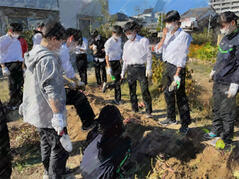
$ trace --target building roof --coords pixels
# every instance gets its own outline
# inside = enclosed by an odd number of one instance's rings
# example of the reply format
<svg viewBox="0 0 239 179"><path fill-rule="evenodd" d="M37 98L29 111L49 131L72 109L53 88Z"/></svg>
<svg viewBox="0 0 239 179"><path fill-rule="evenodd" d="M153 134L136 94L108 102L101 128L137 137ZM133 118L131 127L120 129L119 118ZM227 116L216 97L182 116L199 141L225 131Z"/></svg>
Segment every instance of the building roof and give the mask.
<svg viewBox="0 0 239 179"><path fill-rule="evenodd" d="M203 8L194 8L189 10L183 14L181 15L181 19L190 18L196 18L198 20L205 18L203 17L207 17L211 14L215 14L215 13L211 8L207 7Z"/></svg>
<svg viewBox="0 0 239 179"><path fill-rule="evenodd" d="M117 13L112 15L111 14L111 19L118 21L128 21L129 19L130 18L126 15L122 13Z"/></svg>
<svg viewBox="0 0 239 179"><path fill-rule="evenodd" d="M142 14L149 14L153 12L153 8L148 8L150 9L145 9Z"/></svg>

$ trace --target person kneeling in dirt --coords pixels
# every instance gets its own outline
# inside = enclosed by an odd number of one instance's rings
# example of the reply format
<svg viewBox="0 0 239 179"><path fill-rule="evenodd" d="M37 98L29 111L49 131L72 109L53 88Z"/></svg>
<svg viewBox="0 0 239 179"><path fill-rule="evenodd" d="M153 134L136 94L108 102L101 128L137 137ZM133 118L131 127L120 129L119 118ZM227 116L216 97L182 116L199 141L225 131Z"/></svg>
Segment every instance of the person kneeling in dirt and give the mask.
<svg viewBox="0 0 239 179"><path fill-rule="evenodd" d="M0 178L9 179L10 179L11 173L12 171L10 149L10 144L9 139L8 128L6 122L6 117L3 105L2 104L0 100L0 157L1 161L0 164Z"/></svg>
<svg viewBox="0 0 239 179"><path fill-rule="evenodd" d="M216 63L210 75L210 79L214 81L213 90L213 126L212 131L204 136L208 139L212 139L216 137L221 137L225 144L231 144L233 136L234 128L234 122L236 118L236 97L239 87L239 30L237 26L237 21L239 17L235 15L235 13L229 11L221 14L216 20L216 24L220 26L220 31L224 36L220 43L219 47L219 51ZM216 138L217 141L220 138Z"/></svg>
<svg viewBox="0 0 239 179"><path fill-rule="evenodd" d="M55 52L59 50L65 33L65 28L58 22L50 21L46 23L43 29L43 38L40 45L36 45L31 51L25 54L25 61L26 67L24 89L23 98L23 102L20 107L19 112L23 117L24 121L36 127L40 133L41 151L42 161L45 172L43 179L61 179L66 173L66 162L69 156L69 152L73 149L67 132L66 103L66 97L64 85L64 81L62 75L63 72L60 60Z"/></svg>
<svg viewBox="0 0 239 179"><path fill-rule="evenodd" d="M78 30L70 28L66 30L66 43L63 44L60 50L60 59L62 63L62 67L65 75L67 77L65 81L66 83L67 88L65 88L66 92L66 104L69 105L73 105L76 109L77 113L80 118L82 122L82 129L84 130L88 130L88 129L93 127L94 125L94 121L95 115L93 110L87 98L83 92L79 89L86 87L85 86L84 82L79 81L76 77L75 72L71 63L70 58L70 48L75 48L80 37L78 31Z"/></svg>
<svg viewBox="0 0 239 179"><path fill-rule="evenodd" d="M85 149L82 161L80 165L80 169L82 173L82 177L85 179L100 178L111 179L123 176L122 168L125 163L128 159L130 155L130 147L131 141L129 137L123 137L124 127L123 122L123 118L118 108L112 105L106 105L101 111L97 120L98 126L96 127L88 134L87 139L90 142L86 149Z"/></svg>

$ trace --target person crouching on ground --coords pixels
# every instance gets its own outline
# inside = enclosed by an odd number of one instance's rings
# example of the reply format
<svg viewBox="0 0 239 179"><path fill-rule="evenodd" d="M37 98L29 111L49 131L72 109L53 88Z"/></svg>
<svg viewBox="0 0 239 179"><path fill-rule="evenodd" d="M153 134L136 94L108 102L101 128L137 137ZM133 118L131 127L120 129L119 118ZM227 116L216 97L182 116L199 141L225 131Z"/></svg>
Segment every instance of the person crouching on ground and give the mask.
<svg viewBox="0 0 239 179"><path fill-rule="evenodd" d="M130 152L130 147L131 141L129 137L125 137L122 135L124 131L123 118L119 110L116 106L110 105L106 105L101 111L97 120L98 126L93 129L88 135L87 137L89 144L84 152L82 161L80 165L80 169L83 177L85 179L101 178L114 179L122 175L121 168L129 158Z"/></svg>
<svg viewBox="0 0 239 179"><path fill-rule="evenodd" d="M66 97L63 78L62 75L62 69L60 60L55 52L60 49L65 32L65 30L60 23L53 21L48 21L43 29L43 38L40 45L36 45L33 49L25 55L25 61L26 67L24 88L23 101L22 105L20 106L19 113L22 115L25 122L29 123L37 128L40 134L41 151L42 161L45 172L43 178L60 179L62 178L66 171L66 162L68 158L70 149L71 148L69 138L68 139L68 143L64 143L67 132L66 128L67 124L66 115Z"/></svg>

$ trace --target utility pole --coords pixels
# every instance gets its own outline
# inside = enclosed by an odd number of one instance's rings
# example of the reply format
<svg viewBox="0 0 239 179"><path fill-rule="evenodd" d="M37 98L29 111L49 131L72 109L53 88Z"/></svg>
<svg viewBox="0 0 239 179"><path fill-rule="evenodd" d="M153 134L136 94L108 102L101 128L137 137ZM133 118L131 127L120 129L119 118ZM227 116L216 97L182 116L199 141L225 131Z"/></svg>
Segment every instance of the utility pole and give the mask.
<svg viewBox="0 0 239 179"><path fill-rule="evenodd" d="M207 37L209 37L210 30L211 26L210 23L211 25L211 13L210 13L208 26L208 30Z"/></svg>

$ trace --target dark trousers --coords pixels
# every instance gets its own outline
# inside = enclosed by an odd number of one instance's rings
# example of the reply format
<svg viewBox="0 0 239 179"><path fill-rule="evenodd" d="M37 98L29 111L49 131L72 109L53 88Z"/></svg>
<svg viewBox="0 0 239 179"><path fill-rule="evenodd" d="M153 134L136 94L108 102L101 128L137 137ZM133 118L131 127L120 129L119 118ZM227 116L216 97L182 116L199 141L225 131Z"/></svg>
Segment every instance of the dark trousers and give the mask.
<svg viewBox="0 0 239 179"><path fill-rule="evenodd" d="M185 69L181 69L179 76L180 76L181 80L180 88L175 91L169 92L169 87L174 80L174 76L176 73L177 67L169 63L167 63L166 66L166 70L164 76L165 80L167 81L167 85L164 93L166 102L167 104L167 118L173 120L173 121L176 120L175 103L175 97L176 95L178 110L179 110L181 123L183 125L186 127L191 123L190 112L190 110L187 97L185 91L185 79L186 73Z"/></svg>
<svg viewBox="0 0 239 179"><path fill-rule="evenodd" d="M8 82L10 94L9 93L10 97L9 105L12 106L17 106L21 104L22 103L22 99L23 95L22 89L24 81L23 74L22 66L22 62L10 62L12 63L7 63L5 64L9 70L10 71L10 75L8 78Z"/></svg>
<svg viewBox="0 0 239 179"><path fill-rule="evenodd" d="M213 88L213 127L212 131L219 136L221 136L224 141L227 142L231 142L232 138L233 138L234 126L234 122L236 118L236 97L230 98L229 99L225 93L229 89L229 85L226 85L215 82Z"/></svg>
<svg viewBox="0 0 239 179"><path fill-rule="evenodd" d="M11 159L10 148L9 136L8 129L6 122L6 118L5 114L1 101L0 102L0 178L9 179L11 179L10 178L12 171Z"/></svg>
<svg viewBox="0 0 239 179"><path fill-rule="evenodd" d="M142 97L144 102L146 106L146 112L150 114L152 113L152 101L150 93L148 87L148 81L146 75L146 69L144 66L138 65L140 66L135 65L133 66L128 66L127 74L127 78L130 92L130 97L132 108L132 110L137 112L138 110L138 101L136 93L137 81L139 81L141 89Z"/></svg>
<svg viewBox="0 0 239 179"><path fill-rule="evenodd" d="M95 115L91 106L85 94L78 90L74 90L67 88L66 89L66 104L69 105L74 105L74 106L76 109L77 113L80 118L82 122L82 126L84 126L86 127L90 125L94 122Z"/></svg>
<svg viewBox="0 0 239 179"><path fill-rule="evenodd" d="M42 161L45 171L50 177L50 179L63 179L62 175L64 175L66 167L66 163L69 156L69 154L62 146L60 142L60 136L58 136L56 131L53 129L48 129L42 128L38 130L40 134L40 138L41 152Z"/></svg>
<svg viewBox="0 0 239 179"><path fill-rule="evenodd" d="M83 81L86 85L87 83L87 67L88 63L87 58L87 54L77 54L76 57L76 65L82 82Z"/></svg>
<svg viewBox="0 0 239 179"><path fill-rule="evenodd" d="M109 64L110 62L110 66L112 70L112 74L115 78L114 82L109 85L112 86L115 90L115 100L119 102L120 100L121 102L121 85L120 87L121 83L120 81L121 79L121 65L120 61L110 61ZM110 86L109 88L111 88Z"/></svg>
<svg viewBox="0 0 239 179"><path fill-rule="evenodd" d="M107 82L106 68L104 67L106 67L106 63L105 61L103 62L95 61L94 59L95 74L98 86L99 85L103 84L101 83L103 82Z"/></svg>

